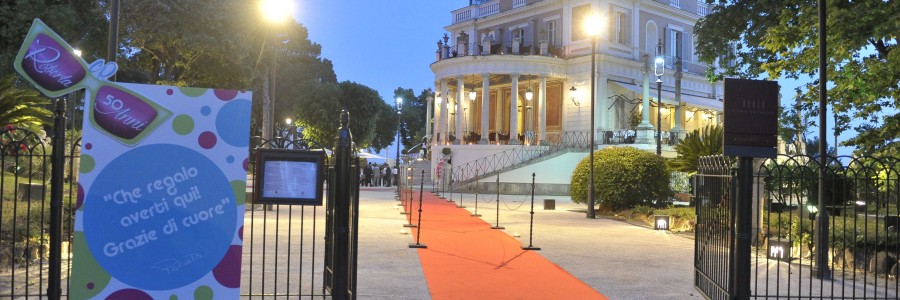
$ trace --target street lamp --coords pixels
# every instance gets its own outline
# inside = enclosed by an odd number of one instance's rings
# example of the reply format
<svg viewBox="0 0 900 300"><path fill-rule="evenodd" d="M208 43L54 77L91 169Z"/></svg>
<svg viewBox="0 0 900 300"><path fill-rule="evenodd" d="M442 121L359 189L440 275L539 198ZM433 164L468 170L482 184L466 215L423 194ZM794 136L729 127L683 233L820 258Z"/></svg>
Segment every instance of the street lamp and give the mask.
<svg viewBox="0 0 900 300"><path fill-rule="evenodd" d="M296 139L296 130L293 125L292 119L290 118L286 118L285 120L287 133L285 134L285 138L289 143L289 148L293 149L293 143Z"/></svg>
<svg viewBox="0 0 900 300"><path fill-rule="evenodd" d="M590 118L589 141L589 178L588 205L587 218L595 218L595 213L594 208L595 204L594 185L594 173L595 123L595 108L594 110L595 94L596 58L595 58L597 38L599 36L602 23L601 17L597 14L592 14L586 17L583 27L584 32L591 38L591 80L590 103Z"/></svg>
<svg viewBox="0 0 900 300"><path fill-rule="evenodd" d="M277 48L274 46L275 37L273 34L272 53L268 84L268 96L264 97L262 115L262 136L265 141L271 140L274 129L274 105L275 83L275 68L276 64L275 60ZM293 6L291 1L283 0L264 0L260 2L260 9L263 17L273 24L284 22L290 15L293 10Z"/></svg>
<svg viewBox="0 0 900 300"><path fill-rule="evenodd" d="M656 137L657 151L657 155L661 157L661 111L662 101L661 97L662 75L664 74L665 66L665 60L663 55L664 49L661 40L658 41L656 52L656 57L654 63L654 72L657 77L657 82L658 95L657 102L658 100L657 111L657 132Z"/></svg>

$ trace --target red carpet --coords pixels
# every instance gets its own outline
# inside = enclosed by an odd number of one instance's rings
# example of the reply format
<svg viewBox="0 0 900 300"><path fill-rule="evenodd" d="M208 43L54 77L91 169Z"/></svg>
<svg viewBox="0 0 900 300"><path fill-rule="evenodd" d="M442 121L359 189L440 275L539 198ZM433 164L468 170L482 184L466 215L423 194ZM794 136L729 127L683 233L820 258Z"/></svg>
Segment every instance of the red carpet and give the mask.
<svg viewBox="0 0 900 300"><path fill-rule="evenodd" d="M500 230L490 229L491 225L476 217L471 217L468 211L426 192L423 196L420 243L427 245L427 249L419 249L418 252L432 299L603 299L607 298L547 259L540 255L538 251L522 251L520 241ZM416 190L412 210L412 223L416 224L418 213L418 192ZM411 233L414 244L417 232L414 228Z"/></svg>

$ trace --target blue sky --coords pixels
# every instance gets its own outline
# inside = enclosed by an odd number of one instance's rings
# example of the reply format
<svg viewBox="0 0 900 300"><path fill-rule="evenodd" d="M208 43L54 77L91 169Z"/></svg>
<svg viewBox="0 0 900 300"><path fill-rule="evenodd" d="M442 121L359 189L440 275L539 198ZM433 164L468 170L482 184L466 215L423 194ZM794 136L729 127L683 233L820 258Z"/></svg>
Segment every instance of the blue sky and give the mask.
<svg viewBox="0 0 900 300"><path fill-rule="evenodd" d="M363 0L296 0L294 18L309 29L310 40L322 46L322 56L332 61L339 81L350 80L376 89L384 100L393 105L393 92L397 87L412 88L417 94L424 89L433 88L434 76L429 67L435 57L436 43L444 33L443 27L451 24L451 11L468 5L468 0L387 0L383 1ZM801 83L791 80L779 80L784 101L792 103L793 89ZM841 155L851 154L852 148L842 147L838 149ZM839 139L844 141L854 133L846 131ZM381 155L394 156L394 145L389 152L382 151ZM818 129L811 127L810 135L818 135ZM829 133L834 118L829 116ZM828 136L828 142L833 144L833 136Z"/></svg>
<svg viewBox="0 0 900 300"><path fill-rule="evenodd" d="M451 23L451 11L469 5L467 0L388 0L384 1L362 0L300 0L295 2L295 19L309 29L310 40L322 46L322 56L332 61L339 81L350 80L376 89L384 100L393 105L393 92L397 87L412 88L416 94L427 88L433 88L434 76L429 67L435 57L436 43L444 33L443 27ZM391 146L389 152L383 151L380 155L394 157L395 146Z"/></svg>

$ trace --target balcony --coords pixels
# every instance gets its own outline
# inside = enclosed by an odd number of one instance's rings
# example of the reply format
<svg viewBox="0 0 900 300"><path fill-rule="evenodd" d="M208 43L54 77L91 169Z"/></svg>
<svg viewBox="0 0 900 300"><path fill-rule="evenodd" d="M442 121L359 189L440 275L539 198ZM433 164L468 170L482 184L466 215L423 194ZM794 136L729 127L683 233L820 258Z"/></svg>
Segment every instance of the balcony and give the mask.
<svg viewBox="0 0 900 300"><path fill-rule="evenodd" d="M490 42L484 41L482 42L464 43L455 45L439 44L439 49L436 55L436 61L448 59L472 56L507 55L532 56L542 56L560 58L566 58L565 46L551 46L547 42L529 43L515 41L507 42Z"/></svg>
<svg viewBox="0 0 900 300"><path fill-rule="evenodd" d="M492 1L474 1L473 4L467 7L456 10L452 12L453 24L467 21L472 19L485 17L491 15L496 14L500 12L500 0L496 0Z"/></svg>

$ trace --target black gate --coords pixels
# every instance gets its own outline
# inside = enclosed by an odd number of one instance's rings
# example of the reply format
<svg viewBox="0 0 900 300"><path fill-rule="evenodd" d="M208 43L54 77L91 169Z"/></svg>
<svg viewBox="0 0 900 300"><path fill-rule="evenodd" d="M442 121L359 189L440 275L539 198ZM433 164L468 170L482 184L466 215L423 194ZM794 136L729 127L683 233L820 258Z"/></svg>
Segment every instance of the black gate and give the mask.
<svg viewBox="0 0 900 300"><path fill-rule="evenodd" d="M697 220L695 231L695 287L710 299L728 299L732 289L734 254L733 239L732 233L734 229L733 207L730 200L733 193L731 181L733 174L732 166L733 161L725 157L716 156L712 157L701 157L698 166L698 172L694 179L695 201Z"/></svg>
<svg viewBox="0 0 900 300"><path fill-rule="evenodd" d="M305 206L248 204L244 219L241 296L245 298L318 298L355 299L358 202L358 176L359 166L348 130L342 128L342 134L328 159L326 200L325 207ZM0 127L0 243L0 299L21 299L67 297L71 274L72 232L75 208L78 204L78 168L80 161L80 141L71 130L57 155L63 155L62 160L56 160L60 169L54 170L51 141L47 134L13 126ZM260 147L326 151L323 147L307 141L280 137L270 140L254 139L252 146ZM61 223L51 221L51 190L62 187ZM54 187L50 172L63 170L62 180ZM53 227L61 228L59 243L50 243ZM54 247L61 253L58 257L50 257ZM47 293L51 287L60 288L56 294ZM252 187L252 178L248 178L248 194Z"/></svg>
<svg viewBox="0 0 900 300"><path fill-rule="evenodd" d="M900 273L900 238L897 233L900 228L900 166L895 158L851 157L828 158L822 177L826 186L822 197L818 196L819 166L817 158L804 156L781 156L776 159L756 160L752 167L752 179L746 182L746 190L751 191L746 212L736 207L739 184L736 160L719 156L701 158L695 182L697 217L695 260L695 287L707 297L713 299L747 299L751 297L782 299L897 299ZM737 235L735 216L750 217L752 242L741 252L735 241ZM827 220L826 244L816 246L815 218L824 216ZM827 265L815 266L817 252L826 254ZM817 212L818 201L825 201L826 212ZM740 259L750 262L746 267L740 267ZM748 286L746 291L740 292L736 285Z"/></svg>

